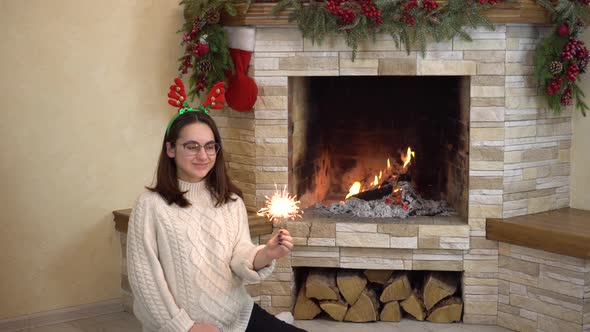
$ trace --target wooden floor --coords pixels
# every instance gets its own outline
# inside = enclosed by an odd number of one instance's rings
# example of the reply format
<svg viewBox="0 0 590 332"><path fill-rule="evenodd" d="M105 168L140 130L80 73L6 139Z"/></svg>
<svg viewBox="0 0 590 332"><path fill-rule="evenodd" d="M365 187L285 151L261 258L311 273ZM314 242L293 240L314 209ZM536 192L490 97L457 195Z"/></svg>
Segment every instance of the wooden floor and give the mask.
<svg viewBox="0 0 590 332"><path fill-rule="evenodd" d="M506 329L494 326L472 325L458 323L452 324L439 324L424 322L420 322L408 319L405 319L398 323L374 322L376 323L343 323L325 320L299 321L295 322L295 325L310 332L384 332L479 332L506 332L511 331ZM29 329L20 331L41 332L141 332L141 326L134 316L125 312L120 312L86 319Z"/></svg>

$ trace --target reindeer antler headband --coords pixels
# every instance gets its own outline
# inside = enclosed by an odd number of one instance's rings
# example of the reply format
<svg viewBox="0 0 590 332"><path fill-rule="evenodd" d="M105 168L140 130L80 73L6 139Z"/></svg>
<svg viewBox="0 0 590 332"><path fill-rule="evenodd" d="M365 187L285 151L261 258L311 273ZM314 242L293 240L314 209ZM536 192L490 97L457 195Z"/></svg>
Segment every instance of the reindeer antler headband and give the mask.
<svg viewBox="0 0 590 332"><path fill-rule="evenodd" d="M204 103L195 108L190 107L186 101L186 94L183 81L179 78L174 79L175 84L171 85L168 95L168 103L172 106L179 107L178 113L172 118L167 127L166 136L168 136L171 127L178 117L183 114L189 112L203 112L209 116L209 109L222 109L225 101L225 89L224 87L225 83L221 81L214 84L211 89Z"/></svg>

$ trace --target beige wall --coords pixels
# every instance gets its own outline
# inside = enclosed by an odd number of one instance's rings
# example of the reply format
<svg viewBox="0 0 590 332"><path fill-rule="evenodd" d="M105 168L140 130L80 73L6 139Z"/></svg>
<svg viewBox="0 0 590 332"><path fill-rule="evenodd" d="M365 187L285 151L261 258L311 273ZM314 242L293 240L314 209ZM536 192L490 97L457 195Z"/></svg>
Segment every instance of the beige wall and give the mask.
<svg viewBox="0 0 590 332"><path fill-rule="evenodd" d="M0 244L0 319L119 297L119 242L112 223L111 210L129 207L142 188L152 177L162 132L172 112L166 105L165 94L176 67L175 59L181 54L177 32L182 20L178 1L147 1L1 0L0 5L0 38L2 45L0 56L0 185L1 223ZM572 206L589 209L590 203L590 177L587 169L590 164L590 118L574 119ZM583 83L590 99L590 77L584 77ZM587 34L584 41L590 45Z"/></svg>
<svg viewBox="0 0 590 332"><path fill-rule="evenodd" d="M571 206L578 209L590 210L590 117L590 112L588 112L586 117L581 116L580 112L576 112L576 114L573 118L573 133L572 154L571 158L572 164L571 187ZM582 78L581 86L586 96L585 101L590 107L590 76L587 72ZM582 39L587 46L590 47L590 33L587 29L583 34Z"/></svg>
<svg viewBox="0 0 590 332"><path fill-rule="evenodd" d="M2 45L0 56L0 200L1 204L0 257L0 319L120 297L120 244L112 222L111 210L130 207L144 185L151 181L164 128L173 111L166 103L167 88L176 72L176 58L181 54L179 29L182 22L182 13L177 1L1 0L0 5L0 38Z"/></svg>

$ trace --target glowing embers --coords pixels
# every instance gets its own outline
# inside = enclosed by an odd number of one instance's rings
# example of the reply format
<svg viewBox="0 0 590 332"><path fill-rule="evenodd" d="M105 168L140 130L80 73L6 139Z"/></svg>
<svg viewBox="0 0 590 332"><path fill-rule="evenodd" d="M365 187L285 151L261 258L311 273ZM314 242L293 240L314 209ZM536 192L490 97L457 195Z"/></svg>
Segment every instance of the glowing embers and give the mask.
<svg viewBox="0 0 590 332"><path fill-rule="evenodd" d="M400 155L401 163L392 164L388 158L385 170L380 170L378 175L367 175L364 181L355 181L350 188L346 200L326 206L320 203L314 205L314 212L318 210L335 214L346 214L358 217L381 218L397 218L404 219L416 215L452 215L456 213L445 201L425 199L420 196L412 184L412 177L409 170L416 157L416 152L410 146Z"/></svg>

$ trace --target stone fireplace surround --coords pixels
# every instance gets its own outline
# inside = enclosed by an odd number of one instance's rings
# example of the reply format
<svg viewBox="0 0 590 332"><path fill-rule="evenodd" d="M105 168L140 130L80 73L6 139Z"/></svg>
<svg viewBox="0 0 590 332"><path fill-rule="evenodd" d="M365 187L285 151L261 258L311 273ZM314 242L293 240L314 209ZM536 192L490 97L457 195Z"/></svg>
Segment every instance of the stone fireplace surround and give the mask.
<svg viewBox="0 0 590 332"><path fill-rule="evenodd" d="M464 323L499 325L517 330L548 330L556 326L581 330L588 311L583 293L560 289L557 285L570 281L588 290L589 261L487 240L485 236L486 218L503 218L540 212L569 206L570 178L571 112L556 116L544 108L544 102L532 78L534 50L540 37L549 31L545 27L520 24L497 24L494 31L479 29L470 32L473 42L456 40L429 44L424 57L414 50L409 54L397 48L389 36L378 36L376 41L361 44L355 61L342 39L330 39L319 45L304 39L296 27L256 27L256 41L250 73L259 86L259 96L253 112L242 113L226 110L214 115L222 133L231 175L244 191L244 200L251 213L263 206L266 196L289 183L289 131L294 129L289 122L289 99L298 93L288 90L289 76L371 76L375 75L420 76L452 75L470 77L470 137L468 218L419 218L391 223L300 219L287 225L297 245L291 256L280 260L273 275L263 283L249 285L249 291L262 306L272 313L290 311L294 302L293 266L387 269L463 271ZM254 242L264 243L270 235L253 237Z"/></svg>

